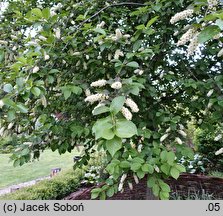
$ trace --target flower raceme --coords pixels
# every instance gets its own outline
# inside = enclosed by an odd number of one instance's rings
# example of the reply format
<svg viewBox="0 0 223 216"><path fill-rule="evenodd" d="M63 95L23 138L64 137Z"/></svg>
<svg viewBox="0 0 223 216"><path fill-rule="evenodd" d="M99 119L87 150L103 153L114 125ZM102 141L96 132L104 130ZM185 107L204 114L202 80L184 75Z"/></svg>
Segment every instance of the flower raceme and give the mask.
<svg viewBox="0 0 223 216"><path fill-rule="evenodd" d="M111 88L116 89L117 90L122 88L122 83L118 81L114 82L111 86Z"/></svg>
<svg viewBox="0 0 223 216"><path fill-rule="evenodd" d="M137 105L132 99L128 98L127 98L125 102L125 103L129 108L130 106L131 111L135 113L139 112L139 109Z"/></svg>
<svg viewBox="0 0 223 216"><path fill-rule="evenodd" d="M103 94L99 93L97 94L91 95L86 98L85 97L85 102L87 102L94 103L94 102L103 100L107 97Z"/></svg>
<svg viewBox="0 0 223 216"><path fill-rule="evenodd" d="M107 83L107 81L103 79L99 80L91 83L91 85L89 86L94 87L102 87L106 85Z"/></svg>
<svg viewBox="0 0 223 216"><path fill-rule="evenodd" d="M181 20L183 20L187 18L192 16L194 12L194 10L192 9L188 9L186 10L185 10L176 14L171 18L170 23L173 24Z"/></svg>
<svg viewBox="0 0 223 216"><path fill-rule="evenodd" d="M177 44L178 46L183 45L184 45L193 38L195 31L192 27L191 29L190 29L184 34L182 36L178 42Z"/></svg>
<svg viewBox="0 0 223 216"><path fill-rule="evenodd" d="M132 121L132 113L127 109L129 108L123 107L122 106L121 112L126 119L130 121L131 119Z"/></svg>

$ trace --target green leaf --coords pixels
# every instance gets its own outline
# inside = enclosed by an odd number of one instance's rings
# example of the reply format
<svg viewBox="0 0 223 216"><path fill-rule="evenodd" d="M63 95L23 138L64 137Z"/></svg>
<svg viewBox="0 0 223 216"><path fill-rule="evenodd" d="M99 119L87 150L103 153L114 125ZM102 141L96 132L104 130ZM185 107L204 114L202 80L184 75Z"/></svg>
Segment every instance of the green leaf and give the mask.
<svg viewBox="0 0 223 216"><path fill-rule="evenodd" d="M175 156L176 157L174 153L175 152L168 152L167 155L167 163L170 165L172 165L175 160Z"/></svg>
<svg viewBox="0 0 223 216"><path fill-rule="evenodd" d="M16 108L16 103L9 98L3 98L2 100L4 104L12 107Z"/></svg>
<svg viewBox="0 0 223 216"><path fill-rule="evenodd" d="M140 169L137 171L137 175L139 178L140 179L144 178L146 173L144 172Z"/></svg>
<svg viewBox="0 0 223 216"><path fill-rule="evenodd" d="M147 25L146 26L147 28L151 26L152 24L156 22L156 21L159 17L160 16L156 16L154 17L148 21Z"/></svg>
<svg viewBox="0 0 223 216"><path fill-rule="evenodd" d="M113 139L115 135L112 129L113 127L112 123L111 125L111 121L110 117L106 117L108 118L104 118L97 121L94 125L92 129L92 131L95 135L96 139L103 138L107 140L109 140Z"/></svg>
<svg viewBox="0 0 223 216"><path fill-rule="evenodd" d="M123 161L120 163L120 167L123 168L130 168L130 163L127 161Z"/></svg>
<svg viewBox="0 0 223 216"><path fill-rule="evenodd" d="M134 163L132 164L131 165L131 170L135 172L140 169L142 165L139 163Z"/></svg>
<svg viewBox="0 0 223 216"><path fill-rule="evenodd" d="M126 66L135 68L139 68L139 64L137 62L133 61L131 63L130 61L127 65L126 63Z"/></svg>
<svg viewBox="0 0 223 216"><path fill-rule="evenodd" d="M105 200L106 199L106 195L105 191L102 191L100 195L100 200Z"/></svg>
<svg viewBox="0 0 223 216"><path fill-rule="evenodd" d="M130 138L135 135L137 135L137 128L133 122L123 119L124 120L117 120L116 125L115 132L116 136L120 137L121 138Z"/></svg>
<svg viewBox="0 0 223 216"><path fill-rule="evenodd" d="M138 40L134 43L133 48L133 50L136 51L139 49L142 44L142 40Z"/></svg>
<svg viewBox="0 0 223 216"><path fill-rule="evenodd" d="M42 14L43 16L46 20L50 18L50 9L49 8L45 8L42 10Z"/></svg>
<svg viewBox="0 0 223 216"><path fill-rule="evenodd" d="M160 199L163 200L168 200L169 198L169 192L161 191L159 195Z"/></svg>
<svg viewBox="0 0 223 216"><path fill-rule="evenodd" d="M33 87L32 89L31 87L31 92L36 96L38 97L41 93L41 90L37 87Z"/></svg>
<svg viewBox="0 0 223 216"><path fill-rule="evenodd" d="M12 92L13 90L13 86L10 84L5 84L3 88L4 91L8 93Z"/></svg>
<svg viewBox="0 0 223 216"><path fill-rule="evenodd" d="M82 89L78 86L74 86L73 84L73 86L69 86L70 90L71 88L72 93L77 94L75 95L80 95L82 93Z"/></svg>
<svg viewBox="0 0 223 216"><path fill-rule="evenodd" d="M222 30L223 30L223 20L221 19L217 19L219 20L216 20L215 24Z"/></svg>
<svg viewBox="0 0 223 216"><path fill-rule="evenodd" d="M112 197L114 195L115 191L113 186L109 187L109 188L106 192L106 193L108 197Z"/></svg>
<svg viewBox="0 0 223 216"><path fill-rule="evenodd" d="M147 182L147 186L150 188L152 188L156 183L156 178L152 176L150 177L149 175Z"/></svg>
<svg viewBox="0 0 223 216"><path fill-rule="evenodd" d="M177 164L176 163L175 168L179 170L179 172L186 172L186 170L184 166L179 164Z"/></svg>
<svg viewBox="0 0 223 216"><path fill-rule="evenodd" d="M5 56L5 54L3 50L0 50L0 63L4 60Z"/></svg>
<svg viewBox="0 0 223 216"><path fill-rule="evenodd" d="M124 96L120 96L115 98L114 98L112 102L111 101L110 111L115 114L117 114L122 108L125 102L125 98Z"/></svg>
<svg viewBox="0 0 223 216"><path fill-rule="evenodd" d="M142 167L142 171L144 171L144 172L152 174L154 171L154 169L152 165L150 164L144 164Z"/></svg>
<svg viewBox="0 0 223 216"><path fill-rule="evenodd" d="M160 166L162 172L166 174L167 175L169 175L170 169L170 165L166 163L162 165L161 164L161 168Z"/></svg>
<svg viewBox="0 0 223 216"><path fill-rule="evenodd" d="M198 36L198 39L199 43L203 43L211 39L215 36L221 31L219 27L215 25L210 25L212 26L208 26L203 30L202 30Z"/></svg>
<svg viewBox="0 0 223 216"><path fill-rule="evenodd" d="M91 193L91 199L96 199L98 197L102 190L100 189L102 188L96 188L92 190Z"/></svg>
<svg viewBox="0 0 223 216"><path fill-rule="evenodd" d="M180 173L179 170L174 167L172 167L170 171L170 174L173 178L178 179Z"/></svg>
<svg viewBox="0 0 223 216"><path fill-rule="evenodd" d="M108 112L111 110L107 107L105 106L101 106L96 108L92 111L93 115L97 115Z"/></svg>
<svg viewBox="0 0 223 216"><path fill-rule="evenodd" d="M155 184L154 185L152 188L153 193L155 196L159 196L160 189L159 185Z"/></svg>
<svg viewBox="0 0 223 216"><path fill-rule="evenodd" d="M68 88L63 91L63 92L65 100L67 100L71 95L71 90Z"/></svg>
<svg viewBox="0 0 223 216"><path fill-rule="evenodd" d="M95 28L94 31L103 35L106 35L106 33L104 29L100 28Z"/></svg>
<svg viewBox="0 0 223 216"><path fill-rule="evenodd" d="M7 120L10 122L14 120L15 118L15 111L13 110L9 110L7 114Z"/></svg>
<svg viewBox="0 0 223 216"><path fill-rule="evenodd" d="M24 105L20 103L21 104L17 104L16 106L21 113L28 113L28 108Z"/></svg>
<svg viewBox="0 0 223 216"><path fill-rule="evenodd" d="M43 16L42 12L39 8L35 8L31 10L31 13L39 18L42 18Z"/></svg>
<svg viewBox="0 0 223 216"><path fill-rule="evenodd" d="M106 142L106 147L108 151L111 155L113 157L117 151L121 149L122 147L122 139L121 139L117 137L112 138L114 139L108 140Z"/></svg>
<svg viewBox="0 0 223 216"><path fill-rule="evenodd" d="M160 187L162 191L166 192L170 192L171 190L169 186L169 185L162 181L160 182L159 183Z"/></svg>

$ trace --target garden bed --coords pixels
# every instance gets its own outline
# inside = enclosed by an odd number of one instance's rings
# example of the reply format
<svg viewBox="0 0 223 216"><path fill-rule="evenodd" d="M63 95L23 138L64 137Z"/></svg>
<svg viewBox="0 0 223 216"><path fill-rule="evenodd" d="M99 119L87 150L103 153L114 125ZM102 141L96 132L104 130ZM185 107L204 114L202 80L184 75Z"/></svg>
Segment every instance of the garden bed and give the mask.
<svg viewBox="0 0 223 216"><path fill-rule="evenodd" d="M223 178L212 177L208 176L192 174L185 173L180 176L177 180L171 178L165 181L170 185L172 194L176 194L181 197L188 197L188 194L193 194L201 196L204 194L208 194L213 199L223 199ZM112 197L106 199L113 200L143 200L147 199L146 178L143 178L138 185L134 184L133 191L126 187L123 193L117 193ZM83 188L75 192L64 198L66 200L89 200L91 197L91 190L97 186L91 186L93 187Z"/></svg>

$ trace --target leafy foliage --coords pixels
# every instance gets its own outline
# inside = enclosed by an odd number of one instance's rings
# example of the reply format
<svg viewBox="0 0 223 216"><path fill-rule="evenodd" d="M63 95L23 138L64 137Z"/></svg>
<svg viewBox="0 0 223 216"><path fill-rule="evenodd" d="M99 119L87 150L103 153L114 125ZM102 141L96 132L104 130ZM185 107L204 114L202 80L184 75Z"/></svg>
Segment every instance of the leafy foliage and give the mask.
<svg viewBox="0 0 223 216"><path fill-rule="evenodd" d="M207 1L172 1L166 0L127 2L115 1L88 1L74 2L70 0L64 0L63 4L56 1L44 1L40 3L29 0L20 2L9 1L9 5L3 15L0 26L4 33L0 35L0 65L1 69L0 78L1 135L16 134L21 144L19 148L12 157L18 166L34 158L38 158L42 150L50 147L53 151L58 150L61 154L71 150L76 146L81 144L84 148L84 154L81 161L75 165L87 164L91 154L96 148L107 152L107 171L111 178L106 180L106 185L101 189L93 192L92 198L99 197L103 199L116 193L123 183L120 179L124 174L134 175L141 179L148 174L148 186L152 188L154 194L162 199L169 199L169 188L162 180L171 176L177 179L180 173L186 170L178 164L178 158L191 156L191 150L185 145L185 125L189 119L194 118L201 128L211 128L222 121L222 85L223 77L220 72L222 68L222 62L217 55L220 49L219 40L213 39L214 34L222 30L222 9L203 15L204 8L207 8ZM173 33L188 23L196 27L200 31L199 40L205 43L195 58L186 55L186 46L177 48L175 43L180 37ZM170 23L171 17L187 7L194 7L195 13L193 18L181 21L176 26ZM129 106L133 115L127 108L123 110L123 106L128 98L136 101ZM102 79L107 81L96 87L91 84ZM217 24L202 27L202 23L207 23L211 20ZM99 106L93 107L94 101L100 101ZM201 22L197 23L196 17L201 17ZM13 126L9 131L8 126L13 121ZM85 99L91 95L94 90L95 96ZM214 90L210 96L209 90Z"/></svg>

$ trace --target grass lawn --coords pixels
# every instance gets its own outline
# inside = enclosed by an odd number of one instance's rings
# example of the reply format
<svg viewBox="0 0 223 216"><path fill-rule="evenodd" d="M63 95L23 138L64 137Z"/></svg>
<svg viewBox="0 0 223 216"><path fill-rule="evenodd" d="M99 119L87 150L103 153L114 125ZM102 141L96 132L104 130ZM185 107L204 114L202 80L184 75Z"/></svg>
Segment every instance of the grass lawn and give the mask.
<svg viewBox="0 0 223 216"><path fill-rule="evenodd" d="M68 153L61 155L60 156L58 152L53 152L49 150L46 150L41 154L40 159L35 161L31 163L26 164L21 167L13 167L13 163L9 162L9 158L10 154L0 154L0 189L11 185L20 183L36 179L36 178L45 176L49 176L52 167L53 168L59 167L63 170L67 169L72 168L73 164L73 157L79 153L75 150L74 149L72 153Z"/></svg>

